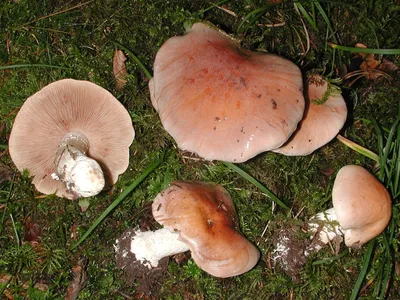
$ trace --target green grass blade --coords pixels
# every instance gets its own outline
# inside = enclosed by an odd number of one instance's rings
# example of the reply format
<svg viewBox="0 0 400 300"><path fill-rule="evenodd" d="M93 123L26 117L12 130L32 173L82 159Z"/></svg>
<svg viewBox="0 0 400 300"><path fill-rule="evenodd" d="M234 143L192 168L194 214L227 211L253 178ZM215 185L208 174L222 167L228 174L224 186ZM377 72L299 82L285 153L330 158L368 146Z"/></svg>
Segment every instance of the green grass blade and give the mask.
<svg viewBox="0 0 400 300"><path fill-rule="evenodd" d="M379 298L380 299L384 299L385 297L386 291L386 287L390 279L393 266L393 259L390 250L390 243L388 240L386 232L385 233L384 231L383 236L385 251L385 258L382 263L383 267L383 276L381 284L381 292Z"/></svg>
<svg viewBox="0 0 400 300"><path fill-rule="evenodd" d="M0 145L0 149L8 149L8 145Z"/></svg>
<svg viewBox="0 0 400 300"><path fill-rule="evenodd" d="M327 263L331 263L331 262L339 259L343 257L349 253L348 250L344 250L343 252L338 255L324 259L314 261L312 264L313 266Z"/></svg>
<svg viewBox="0 0 400 300"><path fill-rule="evenodd" d="M257 9L256 9L245 16L238 26L238 31L241 32L245 31L248 27L252 25L255 21L269 9L273 4L270 4L266 5ZM247 22L248 22L246 26L243 25Z"/></svg>
<svg viewBox="0 0 400 300"><path fill-rule="evenodd" d="M146 169L126 188L117 198L96 220L92 225L85 233L76 244L71 247L71 251L72 250L78 247L97 227L112 210L132 192L145 178L161 164L164 160L164 154L163 154Z"/></svg>
<svg viewBox="0 0 400 300"><path fill-rule="evenodd" d="M324 10L321 5L317 2L314 2L314 3L317 8L319 12L323 18L329 30L334 42L337 43L337 40L334 34L335 34L335 31L334 31L330 21Z"/></svg>
<svg viewBox="0 0 400 300"><path fill-rule="evenodd" d="M340 135L338 135L337 138L338 140L348 147L361 154L379 163L380 161L379 156L375 153L371 151L344 137Z"/></svg>
<svg viewBox="0 0 400 300"><path fill-rule="evenodd" d="M362 53L366 53L382 55L400 55L400 49L380 49L364 48L360 48L343 46L331 43L329 43L329 44L332 48L340 50L349 52Z"/></svg>
<svg viewBox="0 0 400 300"><path fill-rule="evenodd" d="M218 6L227 2L230 2L230 0L222 0L212 5L207 8L203 9L198 12L198 14L202 14Z"/></svg>
<svg viewBox="0 0 400 300"><path fill-rule="evenodd" d="M390 152L392 148L392 142L394 135L397 130L398 125L400 121L400 118L397 118L391 128L389 134L387 138L386 144L383 150L383 154L382 163L383 163L387 164L387 160ZM383 174L380 173L381 180L383 180ZM391 177L387 178L388 183L389 183L391 178L389 178ZM381 167L381 171L382 173L382 169Z"/></svg>
<svg viewBox="0 0 400 300"><path fill-rule="evenodd" d="M15 64L17 65L0 66L0 70L14 69L19 68L35 67L46 68L51 68L56 69L69 70L70 68L58 66L45 64Z"/></svg>
<svg viewBox="0 0 400 300"><path fill-rule="evenodd" d="M7 192L7 197L5 201L4 200L5 206L3 209L2 218L1 217L0 228L0 237L3 231L4 225L5 220L6 212L8 209L8 202L10 201L12 192L14 187L16 174L14 173L12 178L11 180L11 184L9 189Z"/></svg>
<svg viewBox="0 0 400 300"><path fill-rule="evenodd" d="M149 80L153 77L152 75L143 64L139 59L133 52L123 45L118 42L114 41L112 41L114 44L129 54L139 67L145 74L146 76Z"/></svg>
<svg viewBox="0 0 400 300"><path fill-rule="evenodd" d="M3 282L4 286L3 285L2 289L0 289L0 296L4 296L3 295L5 291L8 287L11 281L13 280L14 276L15 275L11 275L8 280L4 283Z"/></svg>
<svg viewBox="0 0 400 300"><path fill-rule="evenodd" d="M317 27L315 22L314 21L310 16L303 6L300 2L296 2L295 5L299 10L303 16L310 24L315 31L318 31L318 27Z"/></svg>
<svg viewBox="0 0 400 300"><path fill-rule="evenodd" d="M373 252L376 240L374 239L368 243L368 247L363 259L363 264L355 285L354 286L351 293L350 300L354 300L357 299L359 291L366 275L369 267Z"/></svg>
<svg viewBox="0 0 400 300"><path fill-rule="evenodd" d="M382 180L386 163L385 162L382 158L383 158L383 151L384 147L383 142L383 134L381 129L379 125L375 119L373 117L372 119L372 123L374 126L377 134L378 142L379 160L380 168L379 175L379 179Z"/></svg>
<svg viewBox="0 0 400 300"><path fill-rule="evenodd" d="M394 176L394 178L392 188L392 196L394 197L398 190L400 177L400 130L398 130L397 133L397 137L395 145L395 155L393 159L395 160L393 164L395 165Z"/></svg>
<svg viewBox="0 0 400 300"><path fill-rule="evenodd" d="M281 207L286 210L290 210L290 208L279 199L269 190L260 183L254 178L246 172L237 166L232 163L227 162L223 162L226 166L240 175L251 183L257 187L264 193L273 201Z"/></svg>
<svg viewBox="0 0 400 300"><path fill-rule="evenodd" d="M12 214L10 212L10 215L9 215L11 219L12 225L16 239L17 248L19 249L20 247L20 239L17 228L16 229L16 225Z"/></svg>

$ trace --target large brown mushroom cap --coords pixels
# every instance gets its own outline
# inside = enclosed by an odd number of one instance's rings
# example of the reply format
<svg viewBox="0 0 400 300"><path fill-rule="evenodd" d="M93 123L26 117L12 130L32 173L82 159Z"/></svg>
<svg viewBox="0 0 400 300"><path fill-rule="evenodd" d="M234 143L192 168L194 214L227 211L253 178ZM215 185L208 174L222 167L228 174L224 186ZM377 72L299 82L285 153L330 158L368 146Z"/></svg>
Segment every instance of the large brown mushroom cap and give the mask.
<svg viewBox="0 0 400 300"><path fill-rule="evenodd" d="M347 109L346 104L339 90L331 85L319 76L315 75L308 79L306 90L307 95L306 100L307 104L303 120L299 123L299 127L285 145L272 151L290 156L294 156L307 155L331 141L338 133L345 123L347 116Z"/></svg>
<svg viewBox="0 0 400 300"><path fill-rule="evenodd" d="M391 217L391 198L388 192L381 182L365 169L359 166L353 165L348 165L339 170L335 180L332 195L333 204L339 224L345 232L345 242L348 247L360 246L377 236L385 229Z"/></svg>
<svg viewBox="0 0 400 300"><path fill-rule="evenodd" d="M158 112L164 127L171 135L181 149L191 151L208 160L219 160L235 162L243 162L262 152L277 148L286 142L303 116L304 104L302 75L296 64L276 55L258 53L242 49L236 41L202 23L196 23L185 36L169 38L156 55L154 66L154 76L149 85L153 105Z"/></svg>
<svg viewBox="0 0 400 300"><path fill-rule="evenodd" d="M237 215L231 197L222 186L197 182L175 181L171 186L156 197L153 203L153 215L156 221L169 229L180 233L179 239L189 246L194 260L200 268L217 277L228 277L241 274L253 268L259 259L260 254L256 247L237 231Z"/></svg>
<svg viewBox="0 0 400 300"><path fill-rule="evenodd" d="M108 184L114 184L117 180L119 175L127 169L129 161L129 147L134 138L134 131L130 115L119 101L109 92L96 84L86 81L80 81L69 79L64 79L50 84L26 100L19 112L14 122L9 141L9 149L12 160L20 171L28 170L38 191L47 194L55 193L59 196L72 198L72 195L66 192L66 188L63 182L52 179L51 175L55 170L54 162L59 145L64 136L70 132L78 132L84 134L89 141L89 149L87 155L97 161L101 166L107 178Z"/></svg>

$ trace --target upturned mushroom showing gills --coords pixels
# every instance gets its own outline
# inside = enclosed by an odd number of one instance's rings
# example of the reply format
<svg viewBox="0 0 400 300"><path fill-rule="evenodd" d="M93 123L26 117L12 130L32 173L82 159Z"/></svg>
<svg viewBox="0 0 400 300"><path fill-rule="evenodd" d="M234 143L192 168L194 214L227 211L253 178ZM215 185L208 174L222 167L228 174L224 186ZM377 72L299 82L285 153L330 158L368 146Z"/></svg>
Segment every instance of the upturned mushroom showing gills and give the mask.
<svg viewBox="0 0 400 300"><path fill-rule="evenodd" d="M332 193L333 208L318 214L308 222L309 232L317 234L307 253L320 250L323 246L336 237L344 235L345 243L348 247L359 247L369 241L383 232L387 225L391 217L391 198L389 193L381 182L365 169L363 167L354 165L349 165L342 168L338 173L335 180Z"/></svg>
<svg viewBox="0 0 400 300"><path fill-rule="evenodd" d="M156 197L152 205L153 216L157 222L165 227L156 231L140 232L132 239L130 251L135 254L137 260L141 261L150 268L157 266L160 259L180 252L190 250L193 259L200 268L214 276L224 278L239 275L248 271L255 266L260 256L259 250L238 231L238 218L231 198L227 191L221 186L207 183L184 181L176 181Z"/></svg>
<svg viewBox="0 0 400 300"><path fill-rule="evenodd" d="M20 171L27 170L33 178L33 183L39 192L46 194L55 193L59 196L71 199L96 195L104 188L105 184L112 185L117 181L119 175L127 169L129 160L129 147L134 138L134 131L130 115L119 101L105 89L91 82L68 79L64 79L48 85L32 96L27 99L21 108L14 122L9 141L9 149L12 160Z"/></svg>
<svg viewBox="0 0 400 300"><path fill-rule="evenodd" d="M303 84L301 71L295 64L277 55L254 52L241 48L237 41L203 23L195 23L186 35L172 38L166 41L157 53L154 64L154 76L149 83L152 104L159 114L163 126L175 140L179 148L196 153L207 160L219 160L233 162L243 162L262 152L277 148L284 144L295 130L303 115L304 109Z"/></svg>
<svg viewBox="0 0 400 300"><path fill-rule="evenodd" d="M331 84L320 76L314 74L308 78L306 88L306 107L304 116L297 129L286 144L272 151L290 156L298 156L310 154L317 149L325 145L335 137L343 126L347 117L347 109L346 104L340 92L339 88Z"/></svg>

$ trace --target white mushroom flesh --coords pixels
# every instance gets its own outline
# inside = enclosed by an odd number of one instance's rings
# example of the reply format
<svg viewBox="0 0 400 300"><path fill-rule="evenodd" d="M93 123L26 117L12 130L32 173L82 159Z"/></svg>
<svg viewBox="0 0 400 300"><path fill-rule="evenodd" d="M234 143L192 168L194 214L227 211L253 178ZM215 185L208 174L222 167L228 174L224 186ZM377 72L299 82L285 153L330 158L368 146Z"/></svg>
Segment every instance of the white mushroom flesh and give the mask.
<svg viewBox="0 0 400 300"><path fill-rule="evenodd" d="M345 232L340 226L338 222L337 216L334 208L331 208L323 212L318 213L312 218L310 220L308 224L308 232L312 234L312 237L314 241L310 246L305 252L306 257L313 252L317 252L320 250L331 241L332 241L336 238L343 236Z"/></svg>
<svg viewBox="0 0 400 300"><path fill-rule="evenodd" d="M103 172L99 164L93 159L85 155L88 148L88 140L81 133L71 132L66 135L61 142L58 153L56 157L56 172L52 174L53 179L60 180L64 182L67 188L67 190L77 197L90 197L96 195L101 192L105 185L105 181Z"/></svg>
<svg viewBox="0 0 400 300"><path fill-rule="evenodd" d="M135 254L136 259L146 266L150 269L158 266L158 262L163 258L190 250L189 247L184 243L179 240L179 232L171 232L168 228L163 228L155 231L136 232L136 235L132 238L130 251Z"/></svg>

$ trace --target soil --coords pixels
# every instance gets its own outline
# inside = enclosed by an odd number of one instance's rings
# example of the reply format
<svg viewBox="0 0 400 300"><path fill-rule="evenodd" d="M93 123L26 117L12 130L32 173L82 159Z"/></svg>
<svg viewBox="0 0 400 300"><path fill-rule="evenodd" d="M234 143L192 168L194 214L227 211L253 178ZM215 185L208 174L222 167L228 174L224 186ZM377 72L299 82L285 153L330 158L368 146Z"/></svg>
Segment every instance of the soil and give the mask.
<svg viewBox="0 0 400 300"><path fill-rule="evenodd" d="M300 228L294 226L292 227L285 227L279 230L275 233L274 244L275 249L273 252L271 257L275 268L281 269L286 274L291 277L294 282L299 282L299 273L304 265L307 261L307 258L304 253L309 241L302 239L299 234Z"/></svg>
<svg viewBox="0 0 400 300"><path fill-rule="evenodd" d="M136 291L138 294L151 295L156 294L160 287L167 270L169 258L167 257L160 260L158 267L150 269L143 265L141 262L137 261L135 255L129 251L130 247L131 241L135 235L136 229L132 228L123 232L121 236L116 240L115 251L116 267L124 271L124 279L128 285L133 285L137 283Z"/></svg>

